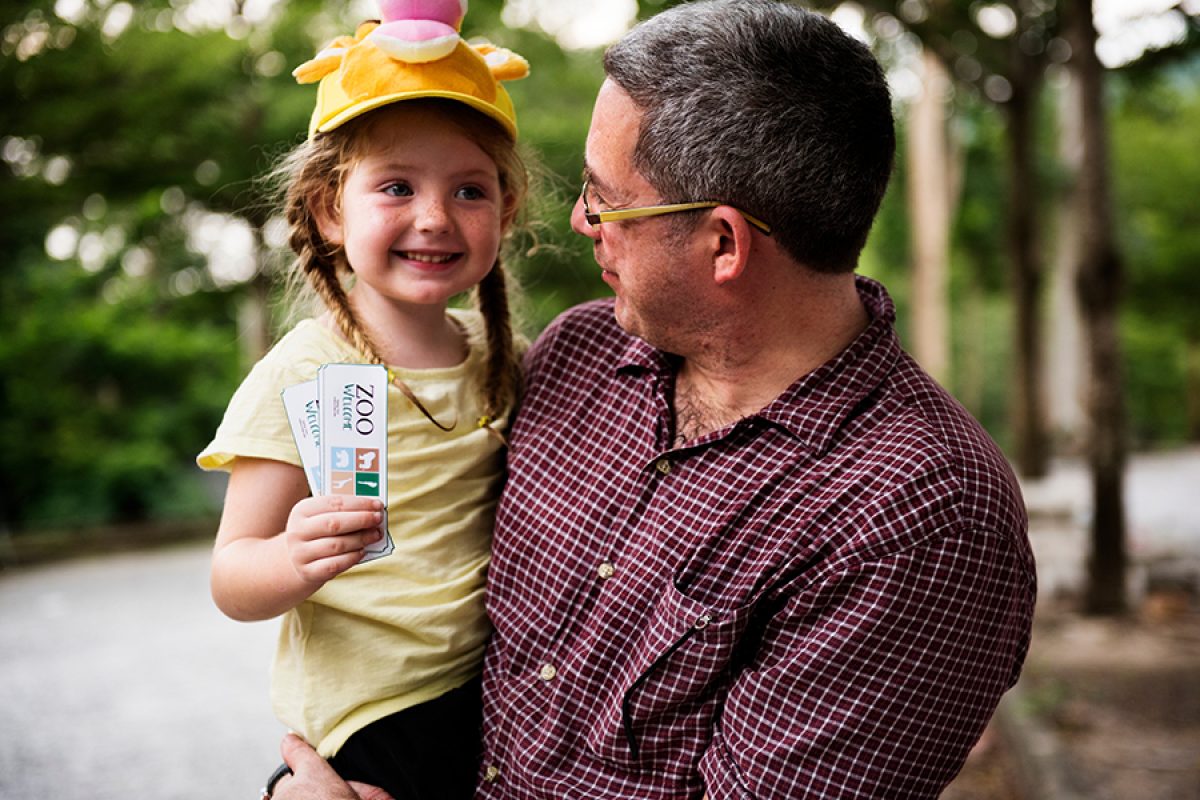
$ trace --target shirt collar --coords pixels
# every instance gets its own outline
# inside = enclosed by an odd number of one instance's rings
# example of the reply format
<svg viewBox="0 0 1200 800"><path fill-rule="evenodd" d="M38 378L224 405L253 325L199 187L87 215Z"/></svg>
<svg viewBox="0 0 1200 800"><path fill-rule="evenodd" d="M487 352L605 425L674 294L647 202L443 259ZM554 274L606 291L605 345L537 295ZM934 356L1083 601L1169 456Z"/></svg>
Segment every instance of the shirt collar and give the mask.
<svg viewBox="0 0 1200 800"><path fill-rule="evenodd" d="M870 319L869 324L849 346L817 369L800 378L760 412L759 417L783 427L817 453L823 453L831 447L835 436L855 408L881 384L894 367L902 351L893 328L895 320L894 304L882 285L868 278L856 275L856 288Z"/></svg>
<svg viewBox="0 0 1200 800"><path fill-rule="evenodd" d="M842 423L857 405L878 386L892 369L902 350L894 333L895 307L885 288L879 282L856 275L856 289L870 319L868 326L845 350L815 370L800 378L755 416L783 428L817 453L827 451ZM630 371L666 375L674 372L673 358L631 335L617 365L618 372Z"/></svg>
<svg viewBox="0 0 1200 800"><path fill-rule="evenodd" d="M626 334L628 342L617 363L617 372L634 371L645 371L656 372L669 370L673 371L671 359L667 354L653 347L639 337Z"/></svg>

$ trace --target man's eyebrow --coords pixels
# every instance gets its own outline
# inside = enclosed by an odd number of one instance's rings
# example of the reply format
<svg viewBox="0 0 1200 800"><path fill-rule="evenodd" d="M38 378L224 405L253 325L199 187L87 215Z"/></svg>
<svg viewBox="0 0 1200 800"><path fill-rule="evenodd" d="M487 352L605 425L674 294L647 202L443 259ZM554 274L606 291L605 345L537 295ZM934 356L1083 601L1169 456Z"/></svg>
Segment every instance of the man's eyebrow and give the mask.
<svg viewBox="0 0 1200 800"><path fill-rule="evenodd" d="M589 183L597 192L603 196L612 196L611 188L600 178L593 172L589 165L585 163L582 173L584 182Z"/></svg>

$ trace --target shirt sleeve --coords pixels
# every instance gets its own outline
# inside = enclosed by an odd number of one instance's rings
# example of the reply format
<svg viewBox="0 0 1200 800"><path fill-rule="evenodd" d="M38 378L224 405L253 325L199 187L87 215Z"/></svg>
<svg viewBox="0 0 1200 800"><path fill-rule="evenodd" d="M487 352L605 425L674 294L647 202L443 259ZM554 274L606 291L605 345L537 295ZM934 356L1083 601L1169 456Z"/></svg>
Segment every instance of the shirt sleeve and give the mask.
<svg viewBox="0 0 1200 800"><path fill-rule="evenodd" d="M847 568L782 600L779 612L767 622L757 650L733 683L700 768L710 800L856 797L935 798L959 770L1003 694L1015 681L1026 653L1035 591L1027 566L1005 536L972 528L882 559Z"/></svg>
<svg viewBox="0 0 1200 800"><path fill-rule="evenodd" d="M282 389L302 381L301 377L269 360L263 360L255 366L233 395L212 442L197 457L197 465L206 470L229 470L237 457L246 457L269 459L300 466L301 462L281 396Z"/></svg>

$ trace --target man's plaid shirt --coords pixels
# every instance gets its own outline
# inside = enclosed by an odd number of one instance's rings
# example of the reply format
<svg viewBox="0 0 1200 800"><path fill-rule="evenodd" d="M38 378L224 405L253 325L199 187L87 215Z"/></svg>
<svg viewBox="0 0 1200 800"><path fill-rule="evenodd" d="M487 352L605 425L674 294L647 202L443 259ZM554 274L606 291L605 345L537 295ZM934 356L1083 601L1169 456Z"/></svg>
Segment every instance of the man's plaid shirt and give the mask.
<svg viewBox="0 0 1200 800"><path fill-rule="evenodd" d="M529 353L527 397L511 437L510 478L498 514L487 601L495 632L484 667L485 745L479 796L491 800L586 798L732 798L935 797L956 773L1004 692L1016 680L1027 648L1035 595L1035 576L1022 500L1007 463L980 426L902 351L893 330L894 309L881 285L859 278L859 292L873 322L844 353L798 381L759 413L682 447L672 449L673 359L620 330L608 300L567 311Z"/></svg>

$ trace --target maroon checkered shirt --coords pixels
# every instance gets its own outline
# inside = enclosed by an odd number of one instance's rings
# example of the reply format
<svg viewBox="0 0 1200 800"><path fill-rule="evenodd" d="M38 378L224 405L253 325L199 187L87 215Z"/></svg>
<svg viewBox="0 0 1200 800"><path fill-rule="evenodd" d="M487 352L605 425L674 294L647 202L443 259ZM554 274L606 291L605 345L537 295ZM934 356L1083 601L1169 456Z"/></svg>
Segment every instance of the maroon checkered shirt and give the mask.
<svg viewBox="0 0 1200 800"><path fill-rule="evenodd" d="M595 302L568 312L551 326L528 356L528 394L511 437L510 478L499 510L487 605L496 629L485 663L485 749L479 796L491 800L606 798L752 798L935 797L957 772L1004 692L1016 680L1026 651L1035 595L1035 576L1020 493L1004 458L977 423L902 351L893 331L894 309L882 286L860 278L859 292L873 322L845 352L800 380L758 413L682 447L672 448L672 359L623 332L614 322L611 302Z"/></svg>

